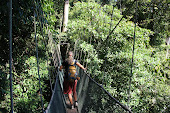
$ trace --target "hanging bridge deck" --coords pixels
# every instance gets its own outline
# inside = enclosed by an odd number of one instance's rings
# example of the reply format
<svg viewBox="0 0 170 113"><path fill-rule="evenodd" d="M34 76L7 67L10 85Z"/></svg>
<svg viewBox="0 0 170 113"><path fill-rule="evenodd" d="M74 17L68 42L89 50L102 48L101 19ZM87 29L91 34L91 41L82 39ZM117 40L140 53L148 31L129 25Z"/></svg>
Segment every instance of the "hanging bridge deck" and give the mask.
<svg viewBox="0 0 170 113"><path fill-rule="evenodd" d="M78 109L76 107L73 109L71 109L71 105L69 101L68 97L66 97L66 107L67 105L66 112L69 113L78 113Z"/></svg>
<svg viewBox="0 0 170 113"><path fill-rule="evenodd" d="M78 104L79 102L78 108L72 109L71 109L69 100L68 99L67 95L63 95L63 92L61 87L62 83L61 81L60 83L60 77L63 75L59 74L57 76L54 92L50 103L46 111L46 113L76 113L80 112L84 113L93 112L98 112L96 113L102 112L113 113L111 112L124 113L131 113L131 111L125 106L124 106L114 98L109 95L104 89L88 76L81 70L80 69L79 74L81 79L78 82L77 86L77 90Z"/></svg>

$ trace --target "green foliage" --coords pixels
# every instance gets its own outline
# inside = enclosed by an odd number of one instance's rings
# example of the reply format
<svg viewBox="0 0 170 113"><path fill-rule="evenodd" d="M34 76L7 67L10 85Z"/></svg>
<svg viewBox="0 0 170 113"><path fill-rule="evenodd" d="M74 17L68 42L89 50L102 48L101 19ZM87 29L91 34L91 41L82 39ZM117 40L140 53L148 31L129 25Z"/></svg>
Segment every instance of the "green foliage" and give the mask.
<svg viewBox="0 0 170 113"><path fill-rule="evenodd" d="M19 78L15 76L17 78L15 79L20 79L20 83L14 86L14 95L17 95L17 97L15 97L15 101L13 102L17 103L16 107L13 108L17 109L14 111L21 112L25 111L30 112L40 112L41 110L41 104L39 88L39 83L37 67L37 62L35 57L32 56L25 61L25 65L27 65L27 69L24 70L21 74ZM47 68L45 64L46 62L45 60L41 61L41 59L39 59L41 63L39 65L40 69L41 83L42 90L45 89L46 85L45 87L44 84L43 79L47 79L48 75L47 77L48 73ZM22 97L24 98L21 98Z"/></svg>
<svg viewBox="0 0 170 113"><path fill-rule="evenodd" d="M132 67L133 70L131 75L132 48L134 40L134 16L134 6L113 32L106 41L106 38L122 16L121 11L125 12L128 7L131 7L131 0L122 0L122 10L119 12L120 4L117 3L117 7L114 7L115 1L106 1L98 5L94 0L88 0L88 2L83 2L69 1L72 2L69 14L68 30L67 35L64 33L60 33L60 27L62 19L64 1L59 0L55 1L47 0L32 2L32 0L14 0L13 3L13 80L14 102L14 108L15 112L41 112L41 107L38 76L37 73L37 62L35 56L35 43L33 30L34 4L36 9L36 21L39 57L39 63L44 105L47 107L51 93L49 88L48 74L53 73L54 67L52 66L47 66L46 57L52 55L47 53L45 44L48 41L49 31L53 34L52 36L57 43L60 40L65 41L69 41L74 48L75 46L75 55L81 63L85 65L93 78L105 87L113 96L126 105L131 106L133 112L168 112L169 108L169 88L170 90L169 83L170 74L169 67L169 57L165 59L167 47L164 43L164 38L169 36L168 25L169 10L167 2L163 0L162 2L149 0L142 1L138 1L138 24L136 28L134 63ZM10 110L9 73L8 57L9 50L7 46L9 42L8 35L8 19L7 12L9 1L1 1L0 14L0 63L1 61L0 68L0 111L9 112ZM129 84L130 77L132 78L131 85L131 99L130 103L127 102L128 98ZM105 105L105 100L102 100L103 105ZM51 81L55 84L55 79ZM48 50L49 53L54 51ZM68 40L64 37L68 36ZM48 64L52 64L50 60ZM47 30L44 26L48 27ZM149 28L149 30L143 28Z"/></svg>
<svg viewBox="0 0 170 113"><path fill-rule="evenodd" d="M17 112L37 112L37 113L41 112L41 104L39 88L39 78L37 72L37 62L35 57L32 56L26 60L24 64L25 68L24 69L19 75L16 73L14 73L13 78L14 78L13 82L14 86L13 84L14 106L14 111ZM41 83L42 90L46 89L47 85L44 81L44 80L48 80L48 72L46 64L46 61L43 59L39 59L40 64L39 65L40 69ZM6 102L10 102L9 97L10 94L9 93L5 93L6 95L4 99L1 99L2 107L6 107L9 109L6 105ZM43 98L44 103L46 102L45 98L44 100ZM45 93L44 96L46 95ZM4 89L3 91L5 91ZM45 107L47 107L46 105Z"/></svg>
<svg viewBox="0 0 170 113"><path fill-rule="evenodd" d="M169 1L165 0L159 1L161 0L139 0L141 1L137 1L137 22L138 22L139 26L152 30L154 32L152 36L150 38L150 45L154 46L158 46L162 44L163 42L162 38L163 39L169 37L169 22L168 20L170 15L169 11ZM120 0L118 0L117 6L123 11L123 15L130 19L131 20L135 21L135 6L136 4L132 5L130 3L134 1L128 0L121 0L121 2L120 4ZM126 15L124 12L129 8L131 8L131 9Z"/></svg>
<svg viewBox="0 0 170 113"><path fill-rule="evenodd" d="M49 29L53 30L55 29L59 29L61 25L62 21L62 16L64 8L63 5L64 7L64 1L60 0L55 1L49 0L42 0L44 1L40 3L42 6L43 15L42 13L43 17L44 16L46 20L45 23L48 24Z"/></svg>
<svg viewBox="0 0 170 113"><path fill-rule="evenodd" d="M0 84L1 82L0 87L0 104L1 108L0 111L5 112L7 112L6 108L7 110L6 106L10 106L9 105L8 103L5 103L10 101L9 100L8 98L11 98L6 96L7 95L10 93L9 90L8 86L9 84L9 80L8 82L9 77L8 73L5 71L5 67L1 66L0 69ZM4 102L5 100L6 102Z"/></svg>
<svg viewBox="0 0 170 113"><path fill-rule="evenodd" d="M13 3L13 29L12 27L13 33L12 38L13 46L12 51L13 49L12 57L13 63L12 67L13 71L13 90L14 112L36 112L38 113L42 111L39 87L39 78L37 74L37 61L35 57L36 53L35 42L34 38L35 38L33 22L34 22L34 7L36 10L36 14L35 18L36 22L36 26L38 45L38 49L40 73L41 83L42 90L46 90L43 93L44 108L46 108L48 104L50 95L51 96L48 73L49 73L47 69L46 47L45 45L48 40L41 35L47 29L41 28L47 23L47 19L45 19L43 9L42 4L39 0L34 3L32 0L14 0ZM10 108L9 75L9 66L8 62L9 56L9 41L8 37L9 33L8 20L8 10L9 1L1 1L2 4L0 10L0 22L1 20L0 27L3 29L0 29L0 76L1 74L0 81L1 85L0 86L0 111L5 112L10 112ZM58 21L54 15L50 23L54 28L55 22ZM51 5L50 7L55 6L52 1L50 2L46 1ZM48 13L53 12L49 10ZM54 8L53 11L54 13Z"/></svg>
<svg viewBox="0 0 170 113"><path fill-rule="evenodd" d="M162 44L158 50L151 47L150 42L150 36L155 33L147 29L142 28L138 26L136 27L135 38L135 44L133 72L131 76L131 68L132 50L134 38L134 23L124 18L119 25L111 35L107 41L106 38L112 29L118 22L118 21L122 16L116 7L113 11L114 16L111 16L113 7L109 5L100 6L100 5L94 2L81 3L77 1L74 6L70 12L68 30L68 36L71 40L73 44L76 42L76 49L77 53L82 54L80 61L87 66L88 69L91 74L99 83L103 83L108 91L125 104L127 104L129 84L130 77L132 78L131 89L131 100L130 105L134 113L135 112L165 112L167 109L169 96L168 83L169 79L165 76L169 76L168 72L169 67L164 64L169 65L169 62L166 62L164 58L160 58L167 53L165 49ZM159 64L160 68L156 68ZM163 92L164 89L168 92Z"/></svg>

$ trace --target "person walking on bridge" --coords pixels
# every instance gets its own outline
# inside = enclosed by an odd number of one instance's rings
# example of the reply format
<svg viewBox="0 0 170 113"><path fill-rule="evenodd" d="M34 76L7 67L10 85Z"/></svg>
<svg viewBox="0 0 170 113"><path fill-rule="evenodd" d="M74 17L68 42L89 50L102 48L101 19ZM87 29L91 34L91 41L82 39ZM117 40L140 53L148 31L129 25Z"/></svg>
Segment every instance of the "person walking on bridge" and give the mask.
<svg viewBox="0 0 170 113"><path fill-rule="evenodd" d="M68 56L68 58L64 61L60 67L60 69L58 70L62 71L60 70L65 69L65 73L63 85L64 94L68 94L68 97L71 104L71 109L74 109L74 105L77 107L78 105L77 98L77 94L76 90L77 82L80 78L79 76L78 78L78 75L76 71L76 66L79 66L81 69L86 70L86 68L83 68L85 67L78 62L78 61L73 58L73 52L71 51L69 51ZM74 98L75 103L73 104L73 102L72 93Z"/></svg>

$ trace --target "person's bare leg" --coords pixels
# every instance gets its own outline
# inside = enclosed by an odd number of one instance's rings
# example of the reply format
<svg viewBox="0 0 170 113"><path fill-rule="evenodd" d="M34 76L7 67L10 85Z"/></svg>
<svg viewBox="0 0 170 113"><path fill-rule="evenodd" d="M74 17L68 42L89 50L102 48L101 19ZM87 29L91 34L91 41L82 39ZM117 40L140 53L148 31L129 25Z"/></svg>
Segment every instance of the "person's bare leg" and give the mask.
<svg viewBox="0 0 170 113"><path fill-rule="evenodd" d="M75 102L75 106L78 107L77 96L77 92L74 92L73 94Z"/></svg>
<svg viewBox="0 0 170 113"><path fill-rule="evenodd" d="M73 104L72 94L68 94L69 100L71 104L72 106Z"/></svg>
<svg viewBox="0 0 170 113"><path fill-rule="evenodd" d="M74 101L77 101L77 92L75 92L73 93L74 99Z"/></svg>

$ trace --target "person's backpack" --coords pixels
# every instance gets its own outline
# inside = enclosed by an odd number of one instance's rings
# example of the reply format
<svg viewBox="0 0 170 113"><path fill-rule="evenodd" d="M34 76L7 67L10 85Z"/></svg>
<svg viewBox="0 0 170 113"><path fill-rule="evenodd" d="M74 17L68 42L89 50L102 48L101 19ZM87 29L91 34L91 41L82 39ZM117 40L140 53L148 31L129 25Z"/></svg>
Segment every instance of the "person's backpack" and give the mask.
<svg viewBox="0 0 170 113"><path fill-rule="evenodd" d="M78 77L76 70L76 67L75 60L73 60L72 64L69 64L68 69L68 80L72 82L74 82Z"/></svg>

